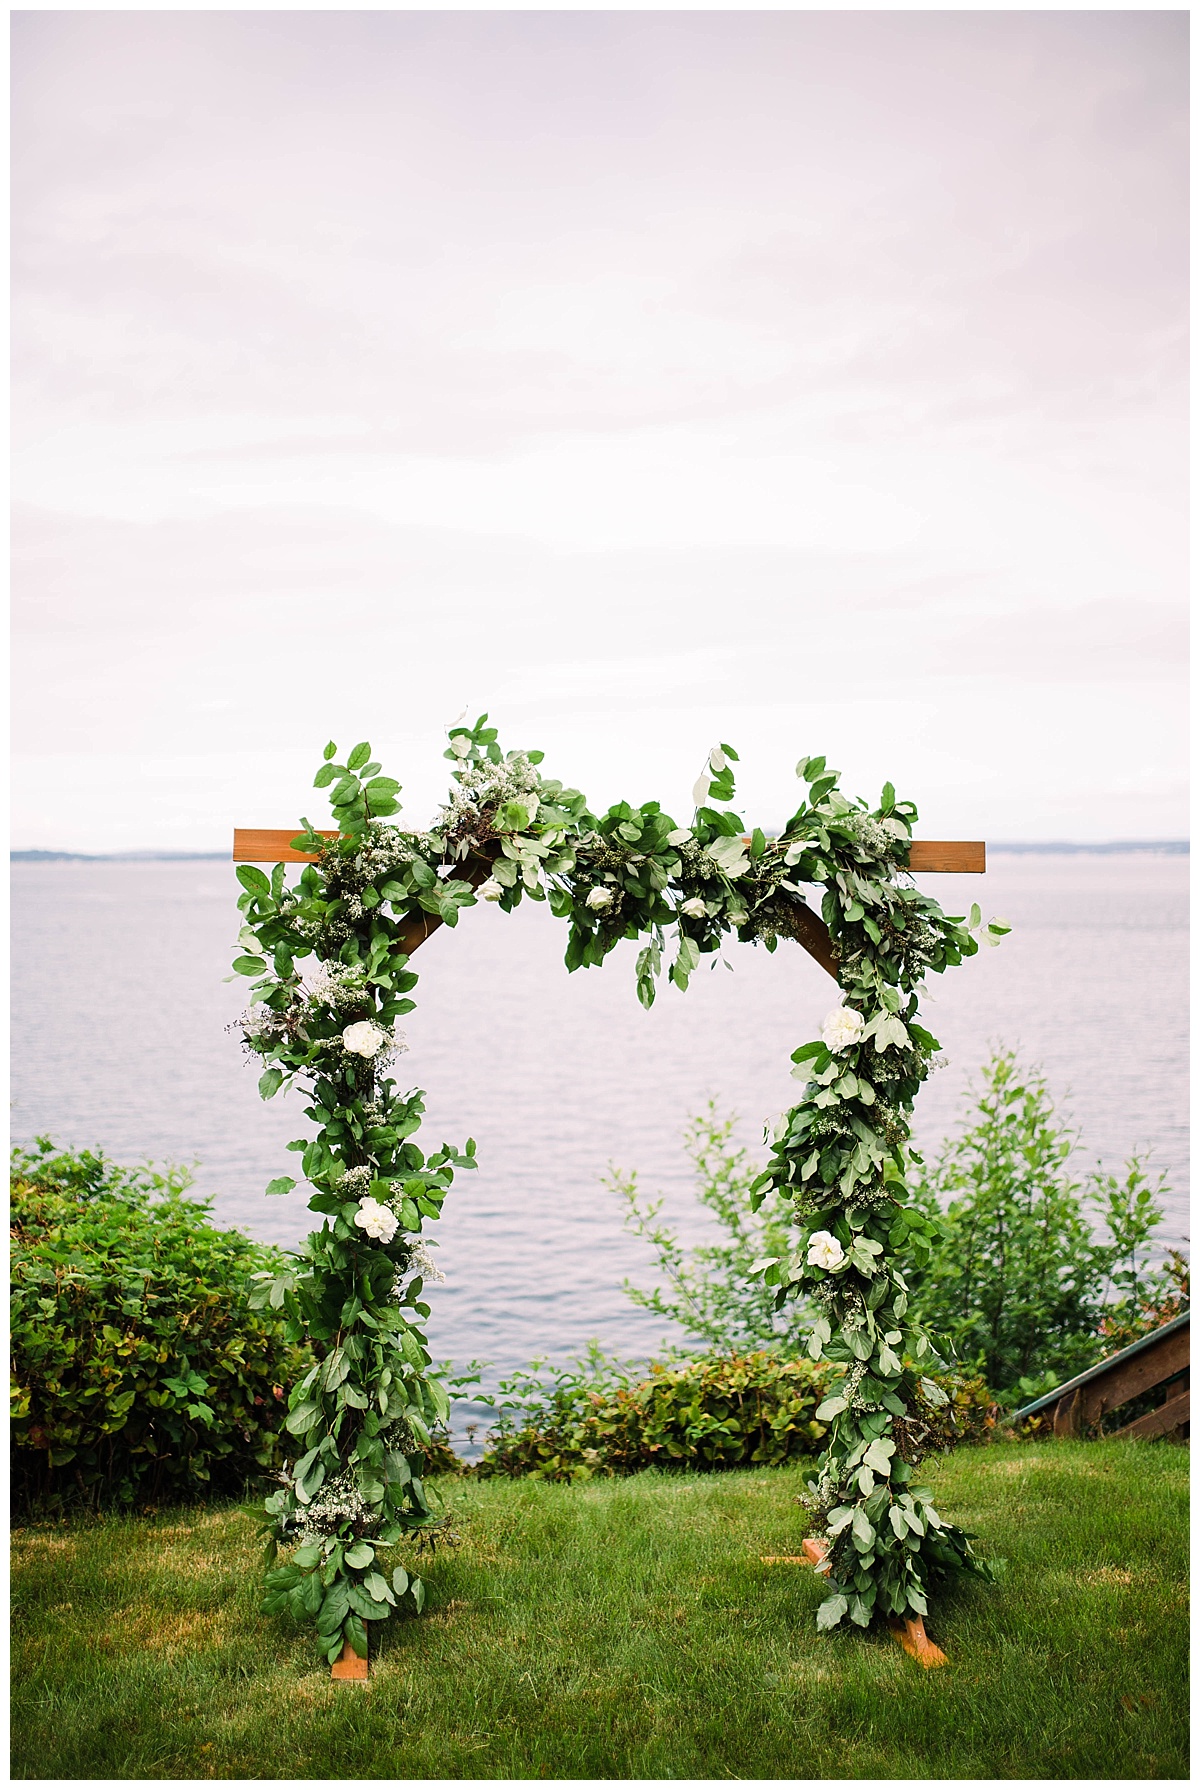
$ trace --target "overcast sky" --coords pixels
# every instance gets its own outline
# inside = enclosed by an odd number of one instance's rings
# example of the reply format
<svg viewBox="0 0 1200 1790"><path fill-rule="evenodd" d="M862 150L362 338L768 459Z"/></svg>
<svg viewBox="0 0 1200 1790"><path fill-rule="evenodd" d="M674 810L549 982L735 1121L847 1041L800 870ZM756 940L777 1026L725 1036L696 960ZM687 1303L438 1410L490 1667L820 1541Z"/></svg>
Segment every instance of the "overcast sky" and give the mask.
<svg viewBox="0 0 1200 1790"><path fill-rule="evenodd" d="M822 751L864 795L890 778L919 804L925 836L1088 840L1185 834L1184 356L1187 15L1183 13L18 13L15 18L17 847L219 849L235 823L283 826L320 806L309 785L324 742L369 738L404 785L405 818L424 825L445 783L442 730L463 710L489 709L507 744L544 747L546 768L603 802L654 797L684 818L704 751L719 738L741 750L745 809L769 825L795 806L795 759Z"/></svg>

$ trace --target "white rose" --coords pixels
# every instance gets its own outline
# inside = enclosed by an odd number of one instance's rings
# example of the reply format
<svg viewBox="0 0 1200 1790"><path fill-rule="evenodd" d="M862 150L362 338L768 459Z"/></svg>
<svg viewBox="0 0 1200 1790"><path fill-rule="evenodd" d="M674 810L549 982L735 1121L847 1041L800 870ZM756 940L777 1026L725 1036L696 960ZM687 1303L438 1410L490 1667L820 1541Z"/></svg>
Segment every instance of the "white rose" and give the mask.
<svg viewBox="0 0 1200 1790"><path fill-rule="evenodd" d="M679 910L685 916L697 919L707 918L707 910L705 902L700 897L693 897L684 902Z"/></svg>
<svg viewBox="0 0 1200 1790"><path fill-rule="evenodd" d="M822 1037L829 1050L835 1053L845 1050L859 1041L865 1028L864 1020L857 1010L839 1005L827 1015L822 1027Z"/></svg>
<svg viewBox="0 0 1200 1790"><path fill-rule="evenodd" d="M601 911L610 907L613 902L613 893L611 889L601 886L596 886L591 889L586 899L586 906L593 911Z"/></svg>
<svg viewBox="0 0 1200 1790"><path fill-rule="evenodd" d="M836 1268L845 1258L845 1252L839 1240L829 1232L824 1230L814 1233L810 1238L806 1260L809 1265L828 1270Z"/></svg>
<svg viewBox="0 0 1200 1790"><path fill-rule="evenodd" d="M503 886L494 878L490 878L479 886L477 893L484 901L497 902L502 899L504 892Z"/></svg>
<svg viewBox="0 0 1200 1790"><path fill-rule="evenodd" d="M343 1031L342 1038L343 1047L352 1054L357 1054L368 1059L373 1058L388 1042L388 1035L371 1021L362 1021L350 1025Z"/></svg>
<svg viewBox="0 0 1200 1790"><path fill-rule="evenodd" d="M371 1238L384 1244L390 1243L398 1227L398 1220L395 1214L372 1197L361 1198L353 1222L364 1230Z"/></svg>

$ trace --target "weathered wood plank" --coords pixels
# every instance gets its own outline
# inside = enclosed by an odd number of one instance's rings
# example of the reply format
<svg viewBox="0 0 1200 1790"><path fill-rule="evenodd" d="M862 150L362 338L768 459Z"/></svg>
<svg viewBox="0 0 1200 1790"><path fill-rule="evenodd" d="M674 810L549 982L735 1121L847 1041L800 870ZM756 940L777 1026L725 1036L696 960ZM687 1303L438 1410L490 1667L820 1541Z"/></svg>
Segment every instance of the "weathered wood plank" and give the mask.
<svg viewBox="0 0 1200 1790"><path fill-rule="evenodd" d="M1190 1390L1184 1390L1155 1410L1148 1413L1110 1435L1107 1440L1130 1439L1150 1440L1170 1433L1177 1428L1190 1421Z"/></svg>
<svg viewBox="0 0 1200 1790"><path fill-rule="evenodd" d="M1115 1365L1112 1371L1098 1375L1083 1388L1079 1417L1082 1427L1089 1428L1097 1425L1105 1412L1114 1410L1188 1367L1190 1358L1190 1327L1182 1327L1155 1341L1138 1354Z"/></svg>
<svg viewBox="0 0 1200 1790"><path fill-rule="evenodd" d="M1066 1437L1079 1436L1081 1429L1081 1390L1076 1388L1053 1408L1053 1434L1057 1437Z"/></svg>

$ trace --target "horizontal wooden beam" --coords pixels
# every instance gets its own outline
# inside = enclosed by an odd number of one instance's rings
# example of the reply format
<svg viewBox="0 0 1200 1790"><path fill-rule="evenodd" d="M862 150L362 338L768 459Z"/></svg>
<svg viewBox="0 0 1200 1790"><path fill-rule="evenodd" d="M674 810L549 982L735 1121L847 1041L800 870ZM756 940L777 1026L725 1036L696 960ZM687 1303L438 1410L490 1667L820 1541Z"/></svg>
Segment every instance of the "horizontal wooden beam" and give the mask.
<svg viewBox="0 0 1200 1790"><path fill-rule="evenodd" d="M908 865L909 871L924 873L984 874L986 870L986 846L984 841L949 841L913 840L910 847Z"/></svg>
<svg viewBox="0 0 1200 1790"><path fill-rule="evenodd" d="M235 828L232 857L235 862L267 863L316 862L315 856L293 849L290 842L302 834L303 828L298 825L289 829ZM337 831L321 830L321 837L334 838L338 837Z"/></svg>
<svg viewBox="0 0 1200 1790"><path fill-rule="evenodd" d="M985 844L981 842L914 841L910 847L909 869L916 872L934 872L980 874L985 871ZM291 842L302 829L236 828L232 855L235 862L268 863L316 862L316 857L293 848ZM829 931L821 917L797 899L787 915L787 931L836 981L839 964ZM404 943L406 951L414 951L441 923L439 916L425 913L411 917ZM464 873L476 886L489 872L489 864L476 859ZM337 831L321 830L322 838L337 838Z"/></svg>
<svg viewBox="0 0 1200 1790"><path fill-rule="evenodd" d="M912 841L909 857L909 869L914 872L983 874L986 869L986 849L983 841ZM285 862L315 862L314 856L292 849L291 842L302 830L298 827L291 829L238 828L234 830L233 857L234 862L270 863ZM322 837L335 838L337 832L322 830Z"/></svg>

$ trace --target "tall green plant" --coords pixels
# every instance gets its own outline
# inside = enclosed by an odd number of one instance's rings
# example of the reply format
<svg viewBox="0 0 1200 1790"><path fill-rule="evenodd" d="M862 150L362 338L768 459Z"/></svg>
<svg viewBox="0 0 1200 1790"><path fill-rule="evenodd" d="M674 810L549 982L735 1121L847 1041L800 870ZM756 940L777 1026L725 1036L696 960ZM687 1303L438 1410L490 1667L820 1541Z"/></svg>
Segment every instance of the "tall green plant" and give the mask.
<svg viewBox="0 0 1200 1790"><path fill-rule="evenodd" d="M1103 1326L1128 1323L1130 1313L1160 1289L1164 1275L1151 1264L1153 1231L1162 1222L1162 1177L1152 1184L1143 1158L1133 1155L1120 1175L1098 1170L1077 1174L1079 1136L1057 1113L1044 1075L1021 1065L1014 1052L1000 1048L987 1061L969 1098L971 1118L929 1163L914 1169L914 1196L924 1211L941 1219L942 1236L921 1276L914 1304L923 1321L949 1341L959 1359L999 1391L1045 1380L1052 1386L1091 1365L1111 1347Z"/></svg>
<svg viewBox="0 0 1200 1790"><path fill-rule="evenodd" d="M623 1289L635 1304L674 1324L716 1355L732 1355L763 1349L775 1349L794 1336L803 1307L779 1310L774 1292L753 1270L766 1254L781 1253L788 1244L788 1225L774 1214L753 1209L749 1189L759 1170L748 1150L734 1142L736 1118L719 1116L714 1100L687 1123L683 1148L692 1165L697 1198L716 1223L718 1239L687 1250L674 1230L660 1220L664 1199L647 1199L640 1190L636 1171L611 1169L604 1183L621 1198L627 1229L650 1244L667 1285L644 1290L625 1279Z"/></svg>
<svg viewBox="0 0 1200 1790"><path fill-rule="evenodd" d="M268 1508L274 1541L299 1544L270 1580L273 1605L313 1618L331 1659L345 1643L366 1650L365 1620L380 1619L410 1587L405 1567L382 1571L386 1551L435 1520L421 1481L430 1423L444 1419L447 1395L427 1369L422 1226L437 1217L455 1170L473 1166L474 1145L424 1155L413 1140L424 1104L382 1072L404 1045L395 1023L411 1008L409 954L435 921L452 925L477 896L509 911L528 894L568 921L567 968L600 964L622 939L646 940L637 958L637 996L649 1007L671 942L670 980L679 988L730 933L768 947L812 932L802 886L819 884L847 998L828 1040L795 1053L809 1087L783 1127L767 1182L781 1189L802 1229L810 1267L777 1260L768 1272L784 1297L809 1276L822 1309L809 1348L878 1356L867 1391L853 1372L840 1404L831 1469L837 1479L852 1451L864 1499L879 1479L900 1518L901 1598L920 1599L914 1559L965 1563L967 1544L917 1502L887 1431L912 1379L893 1347L909 1338L923 1359L929 1346L902 1322L902 1278L883 1251L916 1247L927 1229L918 1210L901 1210L907 1113L935 1043L915 1023L917 981L974 953L981 918L951 919L903 878L915 809L886 785L877 810L844 799L822 758L800 763L811 793L779 837L769 840L731 811L736 753L726 745L712 749L696 786L691 824L681 827L653 801L591 814L582 795L540 775L541 753L503 753L485 717L449 731L454 788L430 833L405 835L389 825L399 789L360 743L341 764L331 742L315 783L329 789L337 837L324 839L308 821L296 844L316 857L289 889L283 864L271 874L242 865L243 952L233 967L254 982L243 1037L265 1064L259 1087L266 1098L298 1082L317 1135L294 1142L323 1224L292 1271L262 1292L314 1346L318 1364L292 1393L288 1426L302 1452ZM875 1592L827 1609L869 1621ZM299 965L312 956L320 967L306 982ZM856 1570L872 1586L873 1553ZM886 1331L871 1316L887 1296ZM268 1191L289 1191L293 1179L279 1176ZM838 1231L814 1230L815 1211Z"/></svg>

